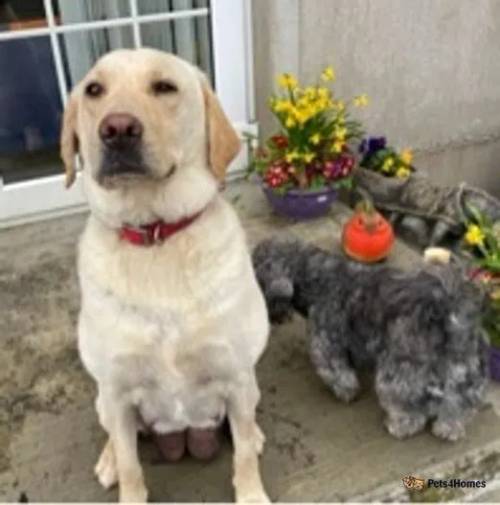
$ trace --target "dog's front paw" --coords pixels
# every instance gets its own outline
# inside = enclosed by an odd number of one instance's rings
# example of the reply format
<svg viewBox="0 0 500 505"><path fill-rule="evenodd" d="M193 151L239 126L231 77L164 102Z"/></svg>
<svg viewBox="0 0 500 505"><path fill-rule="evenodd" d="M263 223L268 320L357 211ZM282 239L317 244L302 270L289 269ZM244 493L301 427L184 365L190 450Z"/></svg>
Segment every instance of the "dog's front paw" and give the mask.
<svg viewBox="0 0 500 505"><path fill-rule="evenodd" d="M105 489L109 489L116 484L118 479L116 465L115 455L111 441L108 440L104 448L94 469L94 472L99 482Z"/></svg>
<svg viewBox="0 0 500 505"><path fill-rule="evenodd" d="M399 414L401 415L389 415L385 421L385 425L389 433L396 438L400 439L404 439L416 434L425 427L426 417L422 415L417 415L412 416Z"/></svg>
<svg viewBox="0 0 500 505"><path fill-rule="evenodd" d="M119 501L122 503L147 503L148 493L146 487L142 483L133 485L125 483L122 485L121 483L120 486Z"/></svg>
<svg viewBox="0 0 500 505"><path fill-rule="evenodd" d="M335 381L332 386L334 393L338 399L346 403L352 402L357 396L359 392L360 388L359 382L357 377L354 372L348 371L350 372L343 372L342 374L338 374Z"/></svg>
<svg viewBox="0 0 500 505"><path fill-rule="evenodd" d="M236 503L271 503L269 498L263 489L261 490L257 490L241 492L236 492Z"/></svg>
<svg viewBox="0 0 500 505"><path fill-rule="evenodd" d="M350 370L346 370L341 372L335 371L335 372L330 368L324 367L320 367L316 369L319 376L323 381L333 392L338 399L346 403L353 401L359 393L360 387L356 374Z"/></svg>
<svg viewBox="0 0 500 505"><path fill-rule="evenodd" d="M452 421L443 421L438 420L433 423L432 428L432 433L437 437L447 441L454 442L459 440L465 437L466 432L464 424L462 422Z"/></svg>

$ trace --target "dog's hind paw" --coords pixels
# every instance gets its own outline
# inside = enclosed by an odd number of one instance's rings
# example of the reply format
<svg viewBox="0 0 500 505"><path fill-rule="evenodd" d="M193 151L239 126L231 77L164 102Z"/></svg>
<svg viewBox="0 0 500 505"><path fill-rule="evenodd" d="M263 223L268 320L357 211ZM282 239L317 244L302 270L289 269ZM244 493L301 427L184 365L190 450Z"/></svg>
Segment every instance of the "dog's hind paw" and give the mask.
<svg viewBox="0 0 500 505"><path fill-rule="evenodd" d="M264 490L256 490L249 493L237 493L236 500L237 503L272 503Z"/></svg>
<svg viewBox="0 0 500 505"><path fill-rule="evenodd" d="M454 421L442 421L438 420L433 423L432 428L432 433L437 437L447 441L454 442L459 440L465 437L466 432L464 424L460 422Z"/></svg>
<svg viewBox="0 0 500 505"><path fill-rule="evenodd" d="M99 482L105 489L109 489L117 483L118 479L115 456L112 443L109 439L104 448L94 469L94 472Z"/></svg>
<svg viewBox="0 0 500 505"><path fill-rule="evenodd" d="M394 416L389 415L386 419L385 424L387 431L396 438L401 439L407 438L419 432L425 427L426 421L426 417L422 415L417 415L413 416L407 415L398 415Z"/></svg>

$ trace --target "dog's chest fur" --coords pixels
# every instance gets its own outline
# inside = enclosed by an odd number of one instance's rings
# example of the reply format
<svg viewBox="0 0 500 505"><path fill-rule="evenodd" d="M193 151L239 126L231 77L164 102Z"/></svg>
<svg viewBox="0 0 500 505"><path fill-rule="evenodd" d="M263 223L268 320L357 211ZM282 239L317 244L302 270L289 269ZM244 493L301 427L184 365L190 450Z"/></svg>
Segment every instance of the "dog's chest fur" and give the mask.
<svg viewBox="0 0 500 505"><path fill-rule="evenodd" d="M143 248L118 243L114 237L96 237L92 228L88 229L82 240L80 259L80 278L82 290L82 307L79 332L80 353L87 368L100 385L110 383L120 396L137 407L145 424L159 432L167 432L182 429L187 426L206 427L216 424L224 416L225 400L241 365L250 366L256 361L265 344L267 322L264 304L254 279L239 225L208 235L204 232L202 242L195 234L184 233L159 247ZM241 325L253 332L262 326L262 342L252 342L247 350L241 345L244 332L235 330Z"/></svg>
<svg viewBox="0 0 500 505"><path fill-rule="evenodd" d="M226 346L214 344L207 344L199 348L195 346L193 352L185 351L179 343L169 341L167 333L160 342L144 352L125 356L115 355L111 362L113 381L120 386L130 402L136 406L144 424L158 433L164 433L183 429L187 426L206 427L217 425L225 416L225 402L234 366L231 359L231 350Z"/></svg>

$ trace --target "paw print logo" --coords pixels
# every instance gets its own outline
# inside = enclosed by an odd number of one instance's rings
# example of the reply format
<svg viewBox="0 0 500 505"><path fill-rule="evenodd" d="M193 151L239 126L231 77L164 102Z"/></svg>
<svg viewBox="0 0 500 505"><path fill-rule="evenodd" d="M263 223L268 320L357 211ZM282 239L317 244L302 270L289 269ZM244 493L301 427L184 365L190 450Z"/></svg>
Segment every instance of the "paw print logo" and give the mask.
<svg viewBox="0 0 500 505"><path fill-rule="evenodd" d="M426 483L425 479L423 479L412 476L408 476L404 477L402 480L405 487L409 490L413 490L420 491L426 488Z"/></svg>

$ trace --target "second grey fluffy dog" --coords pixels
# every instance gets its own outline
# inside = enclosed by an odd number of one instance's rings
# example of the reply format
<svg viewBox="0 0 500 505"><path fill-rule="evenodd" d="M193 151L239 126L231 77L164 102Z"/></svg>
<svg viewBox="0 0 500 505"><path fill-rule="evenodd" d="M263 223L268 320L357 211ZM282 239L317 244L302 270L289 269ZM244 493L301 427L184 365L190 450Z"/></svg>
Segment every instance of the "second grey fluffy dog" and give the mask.
<svg viewBox="0 0 500 505"><path fill-rule="evenodd" d="M465 435L465 425L482 403L487 383L487 367L480 320L483 297L477 288L455 267L442 265L426 265L412 272L405 272L382 265L368 266L351 261L342 256L328 253L314 246L297 241L268 240L259 244L253 252L253 261L258 280L265 296L272 322L280 322L296 310L307 318L311 359L320 377L339 399L347 402L354 399L360 388L356 368L371 364L375 370L375 386L379 401L386 414L386 427L394 437L403 438L421 431L430 420L433 434L447 440L457 440Z"/></svg>

